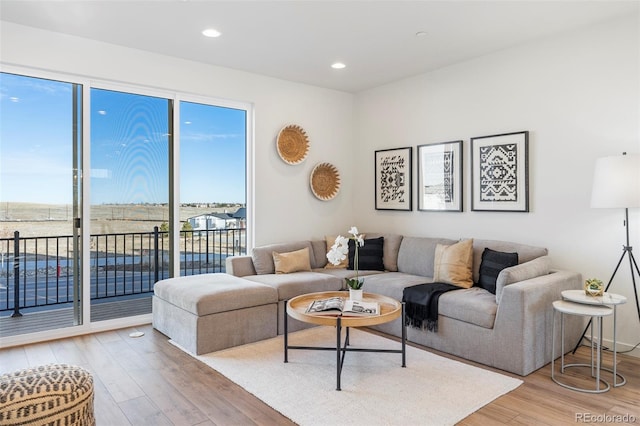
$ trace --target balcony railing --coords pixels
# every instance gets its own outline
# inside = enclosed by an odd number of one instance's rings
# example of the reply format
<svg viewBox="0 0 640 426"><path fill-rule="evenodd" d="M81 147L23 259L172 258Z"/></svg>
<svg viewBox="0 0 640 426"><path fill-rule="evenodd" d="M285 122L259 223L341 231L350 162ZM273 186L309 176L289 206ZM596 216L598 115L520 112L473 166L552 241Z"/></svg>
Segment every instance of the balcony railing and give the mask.
<svg viewBox="0 0 640 426"><path fill-rule="evenodd" d="M79 249L79 243L71 236L35 237L21 238L17 230L12 238L0 238L0 312L13 311L12 316L20 316L23 309L72 303L74 299L74 286L80 282L80 266L74 262L74 250ZM169 237L167 232L159 231L157 227L151 233L127 233L90 235L90 298L94 300L152 293L154 283L169 276ZM241 228L195 231L180 231L180 276L217 272L225 272L225 259L229 256L246 254L246 228Z"/></svg>

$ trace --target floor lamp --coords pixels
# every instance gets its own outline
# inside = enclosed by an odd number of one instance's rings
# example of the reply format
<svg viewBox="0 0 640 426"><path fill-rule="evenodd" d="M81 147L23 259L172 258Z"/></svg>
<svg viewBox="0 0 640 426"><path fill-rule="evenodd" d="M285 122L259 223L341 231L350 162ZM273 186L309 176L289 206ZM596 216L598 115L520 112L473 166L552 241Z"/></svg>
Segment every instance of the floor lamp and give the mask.
<svg viewBox="0 0 640 426"><path fill-rule="evenodd" d="M591 208L624 208L625 212L624 224L626 233L626 243L623 247L623 252L604 291L609 289L625 257L628 259L635 298L637 313L640 321L640 305L636 283L636 274L640 280L640 271L630 246L629 233L628 209L640 207L640 155L628 155L624 152L622 156L614 156L599 158L596 163L592 192ZM572 352L575 353L591 323L590 320Z"/></svg>

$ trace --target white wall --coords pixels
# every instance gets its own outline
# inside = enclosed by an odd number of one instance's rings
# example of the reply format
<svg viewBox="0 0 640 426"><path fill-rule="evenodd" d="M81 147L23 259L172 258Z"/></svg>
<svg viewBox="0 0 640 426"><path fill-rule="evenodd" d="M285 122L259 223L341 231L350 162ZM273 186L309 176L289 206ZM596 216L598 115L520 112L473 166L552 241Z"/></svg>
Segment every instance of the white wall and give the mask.
<svg viewBox="0 0 640 426"><path fill-rule="evenodd" d="M354 193L359 219L357 225L364 229L386 229L409 235L502 239L548 247L555 267L577 271L585 277L598 277L607 283L621 254L624 241L623 210L589 209L594 163L598 157L628 152L640 154L640 46L639 17L631 17L514 48L360 93L356 97L355 115L358 150L363 156L360 171L356 177L356 186L366 189ZM471 137L530 130L529 150L530 174L530 213L471 212L469 154ZM464 139L464 213L416 212L416 145ZM414 146L414 212L374 211L373 150L405 146ZM630 278L629 266L626 259L610 290L627 296L631 302L620 309L619 341L633 346L640 341L640 328ZM638 247L636 256L640 256L640 208L631 212L631 245Z"/></svg>
<svg viewBox="0 0 640 426"><path fill-rule="evenodd" d="M0 43L2 64L36 68L48 71L73 74L96 79L182 92L251 103L255 112L255 241L257 245L296 239L307 239L312 232L322 238L324 230L331 233L346 229L349 224L352 194L350 185L343 185L337 197L329 202L318 201L309 190L309 175L314 165L321 162L332 162L339 170L344 182L350 182L353 171L346 167L353 148L353 95L342 92L318 88L224 68L211 66L89 40L40 30L2 21ZM275 142L279 130L287 124L297 124L305 129L310 139L310 152L304 163L294 166L284 163L277 154Z"/></svg>

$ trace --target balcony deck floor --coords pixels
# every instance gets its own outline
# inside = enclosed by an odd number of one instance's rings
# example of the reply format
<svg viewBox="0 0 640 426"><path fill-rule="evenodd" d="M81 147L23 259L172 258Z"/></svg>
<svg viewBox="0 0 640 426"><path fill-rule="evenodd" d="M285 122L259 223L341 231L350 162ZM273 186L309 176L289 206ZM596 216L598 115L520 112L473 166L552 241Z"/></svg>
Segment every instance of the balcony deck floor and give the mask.
<svg viewBox="0 0 640 426"><path fill-rule="evenodd" d="M0 316L0 337L7 337L30 333L38 332L73 326L73 308L61 308L29 313L25 313L20 317ZM147 297L142 297L126 300L122 300L110 302L93 303L91 307L91 321L94 322L118 318L147 314L152 312L151 294Z"/></svg>

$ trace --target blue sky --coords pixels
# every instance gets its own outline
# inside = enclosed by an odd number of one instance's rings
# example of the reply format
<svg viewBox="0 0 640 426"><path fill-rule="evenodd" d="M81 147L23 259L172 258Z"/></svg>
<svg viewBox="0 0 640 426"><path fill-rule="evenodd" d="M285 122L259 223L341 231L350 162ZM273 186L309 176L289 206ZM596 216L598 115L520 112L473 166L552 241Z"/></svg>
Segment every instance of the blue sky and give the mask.
<svg viewBox="0 0 640 426"><path fill-rule="evenodd" d="M69 204L72 199L72 84L4 74L0 74L0 201ZM168 101L164 99L97 89L91 89L91 204L121 203L168 203L169 160L168 155ZM181 202L245 202L245 111L186 102L181 102L180 179Z"/></svg>
<svg viewBox="0 0 640 426"><path fill-rule="evenodd" d="M180 173L181 179L180 193L182 202L214 201L246 203L245 191L246 171L245 155L246 148L246 112L243 110L215 107L193 103L181 102L181 149L180 153L181 169Z"/></svg>
<svg viewBox="0 0 640 426"><path fill-rule="evenodd" d="M0 74L0 200L51 203L70 203L72 199L71 194L72 132L71 134L72 85L64 83L35 79L22 78L8 74Z"/></svg>

